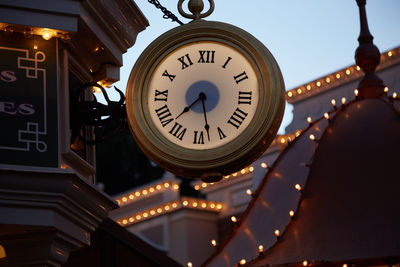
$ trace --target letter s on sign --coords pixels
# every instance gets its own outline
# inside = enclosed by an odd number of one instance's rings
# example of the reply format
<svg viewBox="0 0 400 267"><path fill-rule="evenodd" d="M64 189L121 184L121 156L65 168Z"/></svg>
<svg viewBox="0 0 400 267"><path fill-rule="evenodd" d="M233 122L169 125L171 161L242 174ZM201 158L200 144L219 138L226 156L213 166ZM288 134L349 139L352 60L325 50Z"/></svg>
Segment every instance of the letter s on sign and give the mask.
<svg viewBox="0 0 400 267"><path fill-rule="evenodd" d="M34 108L32 104L21 104L20 106L19 104L18 110L20 114L25 115L31 115L35 113L35 112Z"/></svg>
<svg viewBox="0 0 400 267"><path fill-rule="evenodd" d="M15 82L17 79L15 75L15 72L14 71L4 70L6 71L1 71L0 74L0 80L6 82Z"/></svg>

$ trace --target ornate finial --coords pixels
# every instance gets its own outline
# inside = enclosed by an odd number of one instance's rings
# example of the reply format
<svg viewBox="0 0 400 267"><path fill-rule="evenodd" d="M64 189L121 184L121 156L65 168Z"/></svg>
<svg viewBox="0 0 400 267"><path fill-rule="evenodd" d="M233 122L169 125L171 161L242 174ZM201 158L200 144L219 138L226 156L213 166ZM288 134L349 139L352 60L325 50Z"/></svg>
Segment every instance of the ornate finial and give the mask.
<svg viewBox="0 0 400 267"><path fill-rule="evenodd" d="M183 17L195 20L199 20L210 15L213 12L215 5L213 0L208 0L210 4L210 7L208 11L204 13L200 13L202 12L204 8L204 4L202 0L189 0L188 7L189 11L193 14L189 14L184 11L182 7L183 3L186 0L179 0L178 5L178 10L179 12Z"/></svg>
<svg viewBox="0 0 400 267"><path fill-rule="evenodd" d="M360 98L372 98L380 96L384 93L384 86L383 82L375 73L376 68L380 61L380 54L379 50L373 43L373 37L369 30L368 25L366 11L365 7L366 3L366 0L356 0L359 8L360 18L360 35L358 39L359 43L359 46L356 51L355 56L356 63L363 71L365 75L360 82L358 87L359 93Z"/></svg>

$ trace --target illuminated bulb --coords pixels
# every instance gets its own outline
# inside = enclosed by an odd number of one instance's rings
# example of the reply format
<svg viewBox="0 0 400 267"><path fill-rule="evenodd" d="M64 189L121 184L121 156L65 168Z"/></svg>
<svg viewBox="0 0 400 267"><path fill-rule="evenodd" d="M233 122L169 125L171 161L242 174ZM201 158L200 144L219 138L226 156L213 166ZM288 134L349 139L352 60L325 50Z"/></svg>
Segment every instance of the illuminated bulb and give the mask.
<svg viewBox="0 0 400 267"><path fill-rule="evenodd" d="M349 76L351 72L348 68L346 71L347 76L348 74Z"/></svg>
<svg viewBox="0 0 400 267"><path fill-rule="evenodd" d="M260 253L262 253L264 249L263 245L259 245L258 249Z"/></svg>
<svg viewBox="0 0 400 267"><path fill-rule="evenodd" d="M170 208L168 205L164 207L164 208L167 212Z"/></svg>
<svg viewBox="0 0 400 267"><path fill-rule="evenodd" d="M152 187L150 187L149 190L150 193L152 193L156 190Z"/></svg>
<svg viewBox="0 0 400 267"><path fill-rule="evenodd" d="M330 119L328 118L330 118L328 113L324 113L324 118L328 120Z"/></svg>
<svg viewBox="0 0 400 267"><path fill-rule="evenodd" d="M193 267L193 266L192 262L188 262L187 265L187 267Z"/></svg>
<svg viewBox="0 0 400 267"><path fill-rule="evenodd" d="M217 244L216 240L211 240L212 247L213 245L215 247Z"/></svg>
<svg viewBox="0 0 400 267"><path fill-rule="evenodd" d="M53 35L52 31L46 29L42 31L42 38L46 40L50 40L51 39Z"/></svg>
<svg viewBox="0 0 400 267"><path fill-rule="evenodd" d="M355 96L358 96L359 92L358 88L357 90L356 88L354 91Z"/></svg>
<svg viewBox="0 0 400 267"><path fill-rule="evenodd" d="M157 185L156 188L157 190L161 190L162 186L161 185Z"/></svg>
<svg viewBox="0 0 400 267"><path fill-rule="evenodd" d="M249 167L249 171L252 172L254 171L254 167L250 166L252 167Z"/></svg>
<svg viewBox="0 0 400 267"><path fill-rule="evenodd" d="M289 214L292 218L294 215L294 211L292 209L290 212L289 210Z"/></svg>
<svg viewBox="0 0 400 267"><path fill-rule="evenodd" d="M179 185L178 184L174 184L173 187L174 190L178 190L179 189Z"/></svg>
<svg viewBox="0 0 400 267"><path fill-rule="evenodd" d="M296 184L295 187L296 190L300 191L301 190L301 186L298 184Z"/></svg>
<svg viewBox="0 0 400 267"><path fill-rule="evenodd" d="M263 162L263 164L262 162L260 166L263 168L268 168L268 165L267 164Z"/></svg>
<svg viewBox="0 0 400 267"><path fill-rule="evenodd" d="M143 217L146 218L148 217L148 213L144 212L146 213L143 213Z"/></svg>
<svg viewBox="0 0 400 267"><path fill-rule="evenodd" d="M148 193L148 191L147 190L143 190L142 193L143 195L147 195Z"/></svg>
<svg viewBox="0 0 400 267"><path fill-rule="evenodd" d="M244 170L243 168L241 171L241 174L245 174L246 172L245 168Z"/></svg>
<svg viewBox="0 0 400 267"><path fill-rule="evenodd" d="M231 219L232 222L235 223L237 222L237 218L234 216L232 216Z"/></svg>
<svg viewBox="0 0 400 267"><path fill-rule="evenodd" d="M312 118L311 117L307 117L307 121L310 125L312 122Z"/></svg>
<svg viewBox="0 0 400 267"><path fill-rule="evenodd" d="M280 234L280 231L279 230L275 230L274 233L278 238Z"/></svg>
<svg viewBox="0 0 400 267"><path fill-rule="evenodd" d="M185 206L189 205L188 204L188 201L185 200L185 202L184 200L182 204Z"/></svg>
<svg viewBox="0 0 400 267"><path fill-rule="evenodd" d="M302 262L303 266L308 266L308 261L304 260L306 261L303 261L303 264Z"/></svg>
<svg viewBox="0 0 400 267"><path fill-rule="evenodd" d="M141 218L141 215L137 215L136 218L138 220L142 219Z"/></svg>
<svg viewBox="0 0 400 267"><path fill-rule="evenodd" d="M159 207L157 210L157 213L161 213L162 211L161 207L160 209Z"/></svg>
<svg viewBox="0 0 400 267"><path fill-rule="evenodd" d="M348 264L343 264L342 267L348 267Z"/></svg>
<svg viewBox="0 0 400 267"><path fill-rule="evenodd" d="M310 134L309 137L309 139L315 141L316 139L315 135L314 134Z"/></svg>
<svg viewBox="0 0 400 267"><path fill-rule="evenodd" d="M341 103L344 105L346 102L346 98L344 96L341 100Z"/></svg>
<svg viewBox="0 0 400 267"><path fill-rule="evenodd" d="M302 91L299 87L299 89L297 89L297 93L300 94L302 93Z"/></svg>
<svg viewBox="0 0 400 267"><path fill-rule="evenodd" d="M246 260L245 259L241 259L240 264L241 265L242 265L246 264Z"/></svg>
<svg viewBox="0 0 400 267"><path fill-rule="evenodd" d="M37 50L39 48L37 47L39 46L35 45L34 44L33 49Z"/></svg>
<svg viewBox="0 0 400 267"><path fill-rule="evenodd" d="M128 222L125 218L122 222L123 224L127 224Z"/></svg>
<svg viewBox="0 0 400 267"><path fill-rule="evenodd" d="M286 142L285 139L286 138L281 138L280 142L283 144Z"/></svg>
<svg viewBox="0 0 400 267"><path fill-rule="evenodd" d="M252 196L253 194L251 190L249 189L247 189L246 192L247 195Z"/></svg>
<svg viewBox="0 0 400 267"><path fill-rule="evenodd" d="M306 88L307 90L311 90L311 85L307 85Z"/></svg>
<svg viewBox="0 0 400 267"><path fill-rule="evenodd" d="M395 92L393 92L392 97L395 98L397 97L397 93Z"/></svg>
<svg viewBox="0 0 400 267"><path fill-rule="evenodd" d="M227 179L231 176L229 175L224 176L225 179Z"/></svg>
<svg viewBox="0 0 400 267"><path fill-rule="evenodd" d="M206 208L207 206L207 204L206 203L202 203L201 206L202 208Z"/></svg>
<svg viewBox="0 0 400 267"><path fill-rule="evenodd" d="M140 192L138 191L134 193L136 194L135 195L138 197L140 196Z"/></svg>
<svg viewBox="0 0 400 267"><path fill-rule="evenodd" d="M337 100L333 99L331 101L332 106L335 107L336 107L336 101Z"/></svg>
<svg viewBox="0 0 400 267"><path fill-rule="evenodd" d="M222 204L219 204L215 207L219 210L222 209Z"/></svg>
<svg viewBox="0 0 400 267"><path fill-rule="evenodd" d="M318 81L316 84L318 88L319 87L321 86L321 82Z"/></svg>
<svg viewBox="0 0 400 267"><path fill-rule="evenodd" d="M360 71L362 69L358 66L356 66L357 71Z"/></svg>
<svg viewBox="0 0 400 267"><path fill-rule="evenodd" d="M392 51L389 51L388 54L389 58L390 57L393 55Z"/></svg>
<svg viewBox="0 0 400 267"><path fill-rule="evenodd" d="M173 203L172 206L174 208L175 208L179 205L177 203Z"/></svg>
<svg viewBox="0 0 400 267"><path fill-rule="evenodd" d="M150 213L151 215L155 215L156 211L155 213L155 210L151 210Z"/></svg>
<svg viewBox="0 0 400 267"><path fill-rule="evenodd" d="M201 187L202 186L204 188L208 187L207 186L207 183L202 183Z"/></svg>
<svg viewBox="0 0 400 267"><path fill-rule="evenodd" d="M232 176L235 177L237 176L237 173L233 173Z"/></svg>
<svg viewBox="0 0 400 267"><path fill-rule="evenodd" d="M296 131L295 136L298 137L300 135L301 131Z"/></svg>
<svg viewBox="0 0 400 267"><path fill-rule="evenodd" d="M127 198L125 197L123 197L122 200L123 202L127 202Z"/></svg>
<svg viewBox="0 0 400 267"><path fill-rule="evenodd" d="M385 87L384 88L384 92L388 92L388 90L389 90L387 86Z"/></svg>
<svg viewBox="0 0 400 267"><path fill-rule="evenodd" d="M167 182L165 184L164 182L164 187L167 188L171 185Z"/></svg>
<svg viewBox="0 0 400 267"><path fill-rule="evenodd" d="M336 73L336 78L339 79L340 79L341 75L338 73L337 75Z"/></svg>
<svg viewBox="0 0 400 267"><path fill-rule="evenodd" d="M200 187L197 183L194 187L195 190L199 190L200 188Z"/></svg>
<svg viewBox="0 0 400 267"><path fill-rule="evenodd" d="M327 79L326 77L326 82L329 83L331 82L329 81L331 81L329 77Z"/></svg>
<svg viewBox="0 0 400 267"><path fill-rule="evenodd" d="M292 92L288 92L287 95L290 97L292 97Z"/></svg>
<svg viewBox="0 0 400 267"><path fill-rule="evenodd" d="M193 207L197 207L198 205L198 203L197 202L193 202L192 205Z"/></svg>
<svg viewBox="0 0 400 267"><path fill-rule="evenodd" d="M132 222L130 223L134 222L134 218L132 217L131 217L129 218L129 222Z"/></svg>

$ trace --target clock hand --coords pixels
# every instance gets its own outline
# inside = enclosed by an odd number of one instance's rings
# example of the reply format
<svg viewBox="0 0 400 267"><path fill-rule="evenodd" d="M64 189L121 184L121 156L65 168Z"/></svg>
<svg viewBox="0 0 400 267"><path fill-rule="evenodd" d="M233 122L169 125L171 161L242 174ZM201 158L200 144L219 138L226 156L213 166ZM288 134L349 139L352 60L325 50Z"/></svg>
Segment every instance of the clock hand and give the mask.
<svg viewBox="0 0 400 267"><path fill-rule="evenodd" d="M189 106L186 106L183 110L175 119L177 119L183 114L189 111L191 107L195 104L201 99L201 94L203 93L200 93L198 98L192 102Z"/></svg>
<svg viewBox="0 0 400 267"><path fill-rule="evenodd" d="M205 107L205 103L206 95L204 93L200 93L199 97L201 97L201 99L203 111L205 121L205 125L204 127L207 133L208 141L210 141L209 131L210 127L207 121L207 119Z"/></svg>

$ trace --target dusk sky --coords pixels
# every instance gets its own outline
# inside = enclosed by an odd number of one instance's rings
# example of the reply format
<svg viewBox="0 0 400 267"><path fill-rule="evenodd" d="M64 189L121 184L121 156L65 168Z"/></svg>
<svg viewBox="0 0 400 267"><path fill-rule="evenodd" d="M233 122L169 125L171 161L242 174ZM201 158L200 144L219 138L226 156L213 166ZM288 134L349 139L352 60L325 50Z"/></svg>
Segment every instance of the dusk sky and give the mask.
<svg viewBox="0 0 400 267"><path fill-rule="evenodd" d="M355 0L281 0L277 1L265 0L215 0L215 10L207 20L224 22L232 24L249 32L262 42L272 53L280 66L285 82L286 90L288 90L347 66L355 63L354 56L360 29L359 22L359 11ZM366 7L370 31L374 37L374 43L382 52L400 45L400 0L367 0ZM128 78L132 68L137 58L148 45L161 34L179 25L180 24L162 18L163 14L146 0L134 0L149 21L150 26L139 35L135 44L124 56L124 64L121 70L121 80L115 84L118 88L125 90ZM182 17L177 10L177 0L159 0L159 2L175 14L184 24L190 21ZM280 132L283 133L283 129L291 120L292 106L287 105L284 119ZM208 8L208 1L204 1L206 8ZM189 2L184 1L184 5Z"/></svg>

